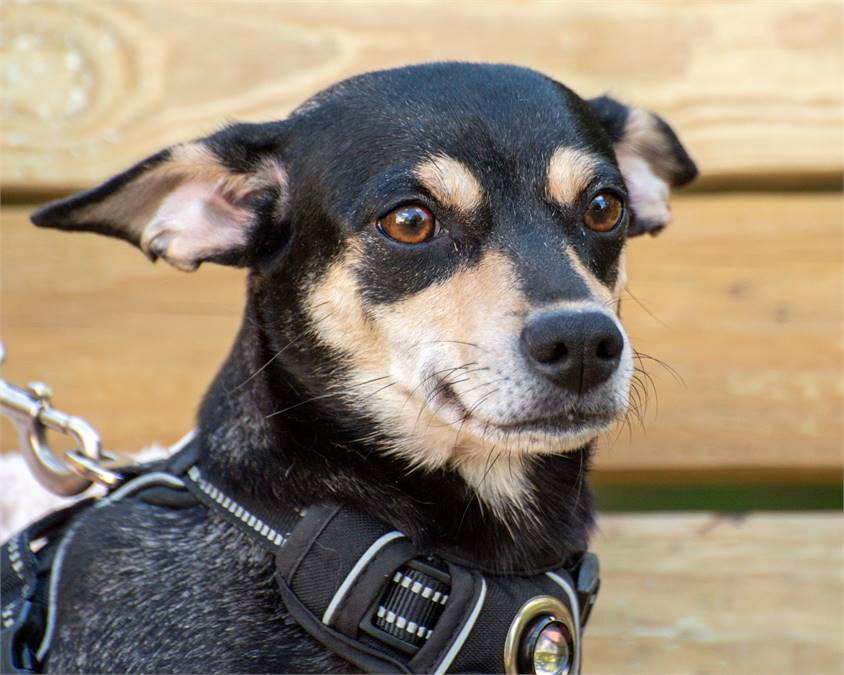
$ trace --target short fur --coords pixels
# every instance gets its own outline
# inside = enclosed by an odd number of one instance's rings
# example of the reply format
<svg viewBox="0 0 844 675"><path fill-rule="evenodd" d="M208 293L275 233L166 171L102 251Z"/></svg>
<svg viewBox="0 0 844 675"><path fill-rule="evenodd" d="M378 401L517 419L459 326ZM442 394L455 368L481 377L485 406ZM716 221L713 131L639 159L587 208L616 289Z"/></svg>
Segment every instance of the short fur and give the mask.
<svg viewBox="0 0 844 675"><path fill-rule="evenodd" d="M522 326L543 311L600 312L615 317L624 278L623 253L628 235L661 228L665 224L640 217L634 199L621 226L602 234L583 227L582 213L598 190L637 196L644 209L696 175L695 167L663 120L604 97L588 102L540 73L512 66L442 63L371 73L343 82L315 96L282 122L231 125L210 137L163 151L90 192L47 206L32 217L36 225L117 235L185 270L207 261L250 267L245 318L230 354L206 395L198 414L198 436L205 458L219 479L263 502L305 505L329 498L368 511L434 552L490 572L535 569L586 548L595 517L587 481L593 439L626 411L632 350L626 337L618 371L604 384L580 395L564 392L532 371L519 344ZM169 512L158 507L121 505L86 514L73 537L96 552L86 574L62 588L59 628L48 665L54 671L341 672L349 666L308 638L288 616L275 589L270 556L202 508ZM376 224L386 213L407 202L425 205L440 222L440 234L422 246L388 240ZM630 176L619 165L620 154L638 159Z"/></svg>

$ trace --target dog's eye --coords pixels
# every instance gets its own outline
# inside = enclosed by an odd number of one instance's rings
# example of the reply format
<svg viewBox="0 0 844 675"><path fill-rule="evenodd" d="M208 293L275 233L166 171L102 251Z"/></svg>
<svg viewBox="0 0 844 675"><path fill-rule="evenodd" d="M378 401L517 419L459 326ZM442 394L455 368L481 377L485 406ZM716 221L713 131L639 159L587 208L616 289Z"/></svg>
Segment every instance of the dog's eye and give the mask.
<svg viewBox="0 0 844 675"><path fill-rule="evenodd" d="M398 242L406 244L419 244L431 239L437 232L437 224L434 215L425 207L418 205L404 205L394 210L378 221L378 227L388 237Z"/></svg>
<svg viewBox="0 0 844 675"><path fill-rule="evenodd" d="M594 197L588 206L583 216L583 222L590 230L601 232L608 232L617 226L622 219L624 214L624 206L621 200L610 192L601 192Z"/></svg>

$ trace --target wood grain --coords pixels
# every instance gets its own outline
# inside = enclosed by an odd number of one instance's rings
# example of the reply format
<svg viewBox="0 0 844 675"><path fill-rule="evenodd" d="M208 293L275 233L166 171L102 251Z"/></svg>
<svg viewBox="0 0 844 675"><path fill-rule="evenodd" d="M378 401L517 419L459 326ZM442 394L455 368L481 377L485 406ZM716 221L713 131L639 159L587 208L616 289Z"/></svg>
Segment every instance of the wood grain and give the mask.
<svg viewBox="0 0 844 675"><path fill-rule="evenodd" d="M69 191L95 184L167 144L210 132L229 119L278 119L311 94L340 79L363 71L421 61L452 59L517 63L539 69L588 97L606 92L659 111L674 125L703 169L703 185L800 185L840 183L843 66L840 51L842 23L840 3L827 1L781 2L715 0L703 3L605 1L598 3L500 0L494 3L462 2L247 2L231 0L200 2L74 1L5 2L3 69L4 190L9 194Z"/></svg>
<svg viewBox="0 0 844 675"><path fill-rule="evenodd" d="M630 296L625 296L621 310L635 347L673 367L682 382L656 361L641 361L655 382L641 426L635 419L601 440L597 469L606 472L642 473L698 470L706 481L735 472L806 471L809 476L841 471L842 421L841 197L837 195L740 195L688 196L675 200L675 221L662 237L633 240L630 245ZM57 404L86 418L99 429L111 450L130 451L154 442L172 443L191 426L194 409L234 337L243 301L243 272L209 265L193 276L179 273L164 265L150 265L136 250L118 240L40 230L28 224L26 207L4 209L2 229L2 323L8 358L3 377L18 383L41 378L54 386ZM2 447L13 447L16 439L6 433Z"/></svg>
<svg viewBox="0 0 844 675"><path fill-rule="evenodd" d="M808 515L786 514L757 514L740 520L699 513L699 515L607 516L600 520L601 533L593 541L602 566L602 591L585 635L584 673L663 673L828 674L844 672L842 581L842 548L844 525L841 514Z"/></svg>

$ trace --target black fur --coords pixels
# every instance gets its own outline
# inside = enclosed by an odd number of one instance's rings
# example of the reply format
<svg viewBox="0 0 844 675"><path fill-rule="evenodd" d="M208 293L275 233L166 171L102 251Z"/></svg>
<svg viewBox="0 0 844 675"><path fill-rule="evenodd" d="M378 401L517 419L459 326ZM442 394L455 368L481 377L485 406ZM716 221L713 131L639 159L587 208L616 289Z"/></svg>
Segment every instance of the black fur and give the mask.
<svg viewBox="0 0 844 675"><path fill-rule="evenodd" d="M248 250L222 262L251 266L244 322L231 352L204 399L198 417L199 437L209 468L233 488L265 502L303 505L330 498L372 513L432 551L491 572L536 570L586 548L594 519L593 498L586 480L592 449L531 458L526 474L537 496L535 518L520 524L514 536L510 525L491 514L457 472L447 469L408 472L406 461L384 454L395 439L363 411L324 394L347 366L343 358L314 339L305 305L308 283L340 255L353 237L363 249L365 264L357 272L366 304L373 308L391 304L476 263L484 251L498 250L515 262L528 298L538 303L583 297L587 289L560 261L560 249L571 245L601 282L613 285L626 232L592 233L579 226L579 214L598 188L626 193L611 147L622 131L625 107L607 98L587 104L562 85L524 68L447 63L372 73L348 80L318 95L282 123L231 126L203 141L233 173L252 172L267 155L278 159L289 174L287 193L269 191L255 197L256 222ZM272 581L272 562L259 548L201 509L167 512L155 506L120 506L91 512L77 533L94 552L89 570L64 589L60 630L48 664L52 671L245 672L340 672L349 667L311 641L287 616ZM439 206L409 171L422 157L444 152L469 166L484 186L484 202L472 217ZM554 149L561 145L583 148L603 160L596 180L578 204L567 209L549 204L544 194L545 168ZM448 233L426 247L412 250L388 240L370 226L379 217L405 201L428 204ZM41 210L33 218L37 225L120 234L119 223L76 223L73 210L111 193L167 157L166 150L93 191Z"/></svg>

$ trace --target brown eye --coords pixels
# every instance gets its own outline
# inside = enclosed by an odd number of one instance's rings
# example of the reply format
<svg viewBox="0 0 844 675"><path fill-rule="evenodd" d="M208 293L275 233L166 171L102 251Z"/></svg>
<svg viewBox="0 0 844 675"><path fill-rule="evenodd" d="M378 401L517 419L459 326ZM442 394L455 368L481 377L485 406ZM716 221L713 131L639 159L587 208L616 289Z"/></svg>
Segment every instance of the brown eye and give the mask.
<svg viewBox="0 0 844 675"><path fill-rule="evenodd" d="M592 199L583 216L583 222L589 229L600 232L607 232L613 229L621 220L624 214L624 206L621 200L609 192L601 192Z"/></svg>
<svg viewBox="0 0 844 675"><path fill-rule="evenodd" d="M405 205L396 209L378 221L378 225L382 232L395 241L406 244L417 244L425 242L433 237L437 228L436 221L433 215L427 208L417 205Z"/></svg>

